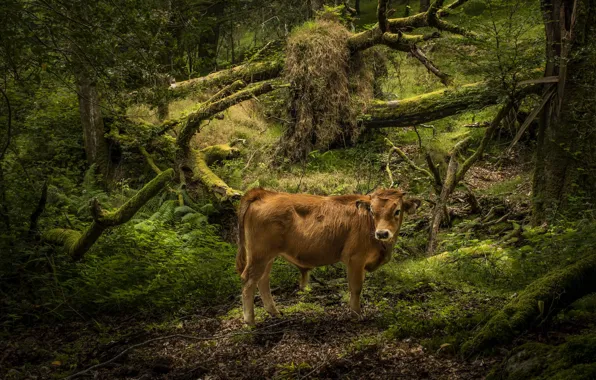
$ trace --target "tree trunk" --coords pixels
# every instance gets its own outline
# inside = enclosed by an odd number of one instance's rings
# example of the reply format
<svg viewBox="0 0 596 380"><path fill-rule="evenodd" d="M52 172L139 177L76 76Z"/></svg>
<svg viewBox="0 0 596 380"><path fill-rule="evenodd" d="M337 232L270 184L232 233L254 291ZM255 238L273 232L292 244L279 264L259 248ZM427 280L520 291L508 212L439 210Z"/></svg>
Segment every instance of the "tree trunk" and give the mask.
<svg viewBox="0 0 596 380"><path fill-rule="evenodd" d="M587 203L593 204L596 198L596 75L596 0L577 0L575 10L573 0L543 0L541 6L543 11L547 41L547 64L544 76L559 76L557 91L550 102L546 104L541 114L533 186L533 222L537 224L554 219L563 211L572 212L585 209Z"/></svg>
<svg viewBox="0 0 596 380"><path fill-rule="evenodd" d="M429 9L430 5L430 0L420 0L420 7L419 11L421 12L425 12Z"/></svg>
<svg viewBox="0 0 596 380"><path fill-rule="evenodd" d="M360 15L360 0L355 0L355 5L354 7L356 11L357 15Z"/></svg>
<svg viewBox="0 0 596 380"><path fill-rule="evenodd" d="M76 75L78 91L79 108L83 130L84 145L88 163L91 165L95 164L100 172L105 176L109 173L109 165L110 165L108 144L104 135L105 133L99 97L95 83L86 72L78 72Z"/></svg>

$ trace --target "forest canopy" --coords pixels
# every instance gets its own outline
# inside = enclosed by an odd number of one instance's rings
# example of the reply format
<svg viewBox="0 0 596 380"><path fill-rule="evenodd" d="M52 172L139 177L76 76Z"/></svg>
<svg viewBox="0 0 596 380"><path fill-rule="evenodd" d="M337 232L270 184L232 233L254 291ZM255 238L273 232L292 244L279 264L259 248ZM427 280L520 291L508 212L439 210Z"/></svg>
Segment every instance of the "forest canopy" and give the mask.
<svg viewBox="0 0 596 380"><path fill-rule="evenodd" d="M596 220L596 0L366 0L326 1L198 0L158 1L4 0L0 6L0 353L0 376L6 379L95 377L102 378L494 378L594 378L596 374ZM255 188L292 194L305 193L324 197L373 194L376 189L399 189L421 204L415 214L407 216L381 267L366 274L362 296L364 311L358 316L350 312L346 265L338 264L306 269L279 258L272 266L271 289L282 316L267 316L260 297L256 297L256 327L243 326L240 296L245 282L234 269L240 239L238 213L243 195Z"/></svg>

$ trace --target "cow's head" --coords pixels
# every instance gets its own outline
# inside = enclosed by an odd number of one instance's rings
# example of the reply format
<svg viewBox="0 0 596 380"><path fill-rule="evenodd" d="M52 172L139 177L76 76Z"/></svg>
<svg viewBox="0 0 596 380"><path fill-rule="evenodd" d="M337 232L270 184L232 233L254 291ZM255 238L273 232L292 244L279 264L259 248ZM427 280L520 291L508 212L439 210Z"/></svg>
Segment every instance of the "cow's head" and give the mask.
<svg viewBox="0 0 596 380"><path fill-rule="evenodd" d="M384 241L391 241L398 235L403 219L403 214L406 213L410 214L414 213L421 204L420 200L415 198L409 199L404 198L405 193L396 189L378 189L370 195L370 200L357 200L357 207L361 208L365 208L370 212L374 222L375 231L374 236L377 240Z"/></svg>

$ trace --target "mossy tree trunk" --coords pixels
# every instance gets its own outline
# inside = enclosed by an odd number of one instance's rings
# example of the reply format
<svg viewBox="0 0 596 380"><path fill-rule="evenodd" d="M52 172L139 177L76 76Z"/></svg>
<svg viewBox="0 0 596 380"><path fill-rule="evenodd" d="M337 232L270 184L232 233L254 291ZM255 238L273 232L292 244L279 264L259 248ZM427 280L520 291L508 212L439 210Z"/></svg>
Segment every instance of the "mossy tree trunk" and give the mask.
<svg viewBox="0 0 596 380"><path fill-rule="evenodd" d="M559 81L554 95L541 114L533 186L533 222L537 224L553 219L566 210L576 211L584 208L586 203L594 204L596 198L596 0L542 0L541 5L544 17L547 40L547 64L544 76L559 76Z"/></svg>

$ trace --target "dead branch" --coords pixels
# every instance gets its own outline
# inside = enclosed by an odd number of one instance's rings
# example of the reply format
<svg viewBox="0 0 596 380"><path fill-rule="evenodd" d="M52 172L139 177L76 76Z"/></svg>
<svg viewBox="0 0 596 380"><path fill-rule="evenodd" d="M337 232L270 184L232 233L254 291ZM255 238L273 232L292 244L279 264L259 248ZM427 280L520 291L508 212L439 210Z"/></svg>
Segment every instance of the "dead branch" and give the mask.
<svg viewBox="0 0 596 380"><path fill-rule="evenodd" d="M150 154L143 146L138 146L139 150L141 153L145 158L148 164L154 172L158 175L162 173L162 170L156 165L154 160L152 156Z"/></svg>
<svg viewBox="0 0 596 380"><path fill-rule="evenodd" d="M438 77L445 86L449 86L452 82L451 76L439 70L430 59L426 56L422 50L415 45L412 45L410 52L412 56L419 60L428 70Z"/></svg>
<svg viewBox="0 0 596 380"><path fill-rule="evenodd" d="M387 138L385 138L385 140L391 147L389 154L391 156L392 152L396 152L410 167L426 176L428 178L432 181L434 178L432 174L428 171L423 168L422 168L417 165L410 159L407 156L401 149L396 146Z"/></svg>
<svg viewBox="0 0 596 380"><path fill-rule="evenodd" d="M181 334L175 334L151 339L131 346L121 352L110 360L97 364L67 377L66 380L73 379L92 371L106 366L120 358L129 352L136 349L151 343L159 341L178 338L179 339L183 339L199 341L204 341L217 340L244 335L269 335L281 333L280 329L275 331L244 331L209 337L199 337ZM286 320L273 325L267 326L267 328L284 323L286 323L290 320Z"/></svg>

